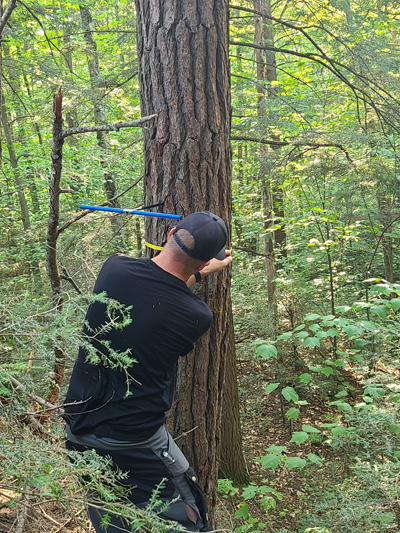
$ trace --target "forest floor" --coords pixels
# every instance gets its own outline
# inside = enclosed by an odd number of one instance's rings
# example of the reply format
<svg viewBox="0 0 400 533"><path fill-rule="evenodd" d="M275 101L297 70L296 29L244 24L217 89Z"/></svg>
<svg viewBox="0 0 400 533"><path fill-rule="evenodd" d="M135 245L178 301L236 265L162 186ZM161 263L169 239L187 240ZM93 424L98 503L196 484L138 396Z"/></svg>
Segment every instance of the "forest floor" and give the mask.
<svg viewBox="0 0 400 533"><path fill-rule="evenodd" d="M264 509L261 504L262 494L247 501L249 514L265 524L265 533L297 533L301 520L309 511L311 502L319 492L349 473L345 453L342 448L333 448L326 444L323 434L301 445L289 442L294 431L300 431L303 424L318 427L337 416L337 409L327 407L328 402L321 399L319 392L307 397L308 405L302 406L298 421L287 420L285 413L289 406L278 390L266 395L264 389L269 383L277 381L269 365L250 358L239 360L238 367L239 390L241 398L243 445L251 482L259 486L268 485L283 496L275 508ZM78 520L74 521L62 509L53 502L49 502L30 500L26 516L22 516L21 505L11 509L3 505L14 495L4 490L0 490L0 533L93 533L93 529L89 524L84 527ZM267 448L272 445L287 447L287 456L306 457L310 452L325 460L323 466L312 465L300 471L296 468L291 470L280 465L273 471L269 469L262 469L258 459L267 453ZM238 520L233 518L243 502L239 491L235 496L226 498L220 493L217 513L218 527L225 531L232 531L235 523L238 527ZM354 401L362 390L356 378L347 372L346 380L351 381L354 391Z"/></svg>

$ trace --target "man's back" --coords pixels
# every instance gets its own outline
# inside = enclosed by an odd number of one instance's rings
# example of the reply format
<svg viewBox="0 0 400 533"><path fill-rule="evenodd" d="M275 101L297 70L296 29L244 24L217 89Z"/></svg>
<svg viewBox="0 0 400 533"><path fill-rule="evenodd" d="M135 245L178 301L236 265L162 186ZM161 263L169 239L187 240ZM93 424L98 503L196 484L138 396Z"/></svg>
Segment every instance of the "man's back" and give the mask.
<svg viewBox="0 0 400 533"><path fill-rule="evenodd" d="M185 282L161 268L149 259L136 260L123 255L114 255L107 260L99 275L93 292L98 293L106 292L108 297L128 307L132 306L128 314L132 321L122 329L115 328L99 333L110 320L107 314L105 304L97 302L90 306L86 318L84 333L97 350L102 353L102 363L97 365L86 363L87 354L82 347L75 366L65 403L86 400L85 402L66 407L65 418L73 433L79 435L87 433L123 440L140 440L149 436L165 421L164 412L170 408L173 394L174 367L179 356L190 352L195 341L208 330L212 320L212 315L208 307L186 287ZM112 352L106 347L107 342L114 352L122 353L127 352L136 362L126 372L112 369L106 361Z"/></svg>

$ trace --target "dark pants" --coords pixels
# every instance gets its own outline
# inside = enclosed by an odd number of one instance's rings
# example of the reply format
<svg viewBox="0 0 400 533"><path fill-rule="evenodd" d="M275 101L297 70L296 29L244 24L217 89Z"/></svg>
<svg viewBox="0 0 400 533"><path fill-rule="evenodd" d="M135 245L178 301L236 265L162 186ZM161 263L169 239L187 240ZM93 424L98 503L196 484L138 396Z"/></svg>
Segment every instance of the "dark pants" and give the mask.
<svg viewBox="0 0 400 533"><path fill-rule="evenodd" d="M202 491L197 482L197 477L184 456L164 427L161 427L149 441L130 447L119 448L114 446L105 446L101 448L90 445L85 445L67 440L66 445L67 449L83 452L93 447L99 455L111 457L114 464L128 475L120 483L130 488L129 499L137 506L143 509L147 505L152 493L164 477L166 481L158 496L161 501L166 502L177 498L177 501L170 504L168 510L159 514L161 518L178 522L185 527L187 531L210 531L206 515L207 509ZM89 516L97 533L121 533L121 528L128 529L119 517L112 516L110 525L105 529L101 526L101 520L105 513L93 507L89 507ZM189 519L186 510L187 504L196 512L197 518L196 523Z"/></svg>

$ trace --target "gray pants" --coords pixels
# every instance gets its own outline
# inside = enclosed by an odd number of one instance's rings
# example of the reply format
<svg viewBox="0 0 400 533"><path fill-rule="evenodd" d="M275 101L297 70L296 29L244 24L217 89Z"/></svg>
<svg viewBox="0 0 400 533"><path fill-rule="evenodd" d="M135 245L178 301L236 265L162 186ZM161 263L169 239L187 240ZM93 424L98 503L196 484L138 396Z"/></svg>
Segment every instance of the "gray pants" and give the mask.
<svg viewBox="0 0 400 533"><path fill-rule="evenodd" d="M162 501L178 500L171 503L168 510L160 514L161 518L178 522L189 531L209 531L209 526L206 515L207 511L202 491L198 484L196 475L189 465L187 460L164 426L161 426L154 435L144 442L128 442L88 435L81 436L73 435L68 427L66 428L67 436L67 448L82 451L93 448L102 456L111 456L115 465L122 470L128 473L128 478L122 482L132 488L130 499L137 506L143 509L147 505L153 489L163 478L167 478L166 487L159 494ZM122 520L115 516L111 517L111 522L105 530L101 525L101 520L105 513L93 507L89 507L89 516L97 533L119 533L123 530L129 530ZM197 516L196 523L188 517L187 505L193 510L192 517Z"/></svg>

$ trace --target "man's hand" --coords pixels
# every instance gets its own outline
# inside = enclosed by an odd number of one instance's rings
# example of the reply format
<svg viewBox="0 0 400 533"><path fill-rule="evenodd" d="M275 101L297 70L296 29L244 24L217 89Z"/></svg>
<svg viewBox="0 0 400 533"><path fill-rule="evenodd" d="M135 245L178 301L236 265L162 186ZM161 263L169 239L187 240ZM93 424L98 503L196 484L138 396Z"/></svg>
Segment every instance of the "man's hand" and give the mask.
<svg viewBox="0 0 400 533"><path fill-rule="evenodd" d="M222 260L212 259L203 266L199 272L200 272L202 278L203 278L215 272L219 272L228 266L232 261L232 255L231 250L225 250L225 259ZM187 280L187 286L189 287L194 284L196 281L194 274Z"/></svg>
<svg viewBox="0 0 400 533"><path fill-rule="evenodd" d="M232 255L231 250L226 249L225 252L225 259L221 260L213 259L201 269L201 274L202 278L212 273L221 271L229 265L232 261Z"/></svg>

